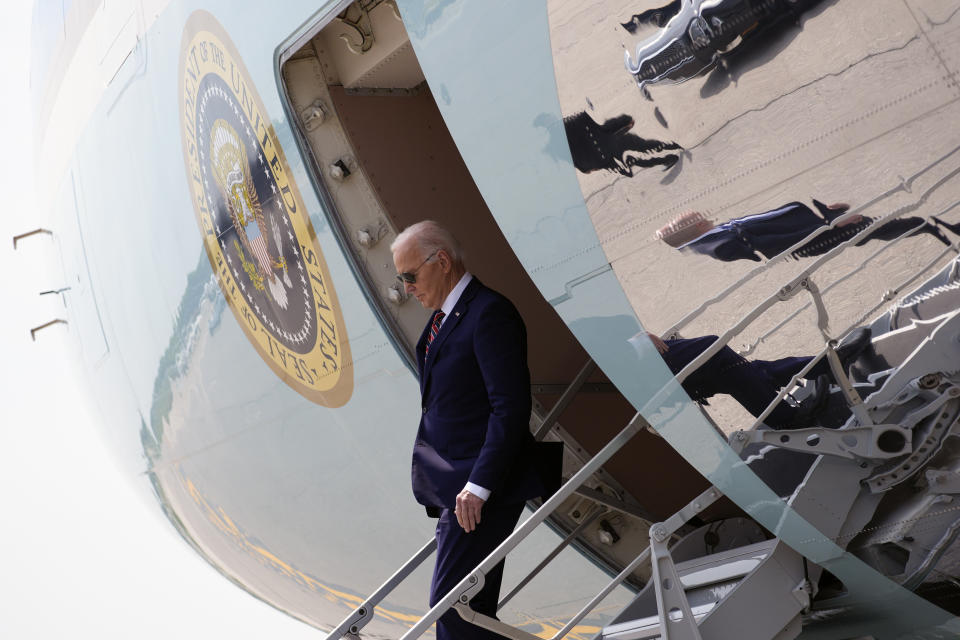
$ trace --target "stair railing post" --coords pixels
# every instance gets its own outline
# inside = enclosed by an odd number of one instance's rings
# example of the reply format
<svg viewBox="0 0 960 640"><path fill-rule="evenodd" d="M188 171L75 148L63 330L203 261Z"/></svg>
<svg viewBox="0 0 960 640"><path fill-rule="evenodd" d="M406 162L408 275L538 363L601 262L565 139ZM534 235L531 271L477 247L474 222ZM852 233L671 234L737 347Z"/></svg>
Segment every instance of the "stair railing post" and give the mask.
<svg viewBox="0 0 960 640"><path fill-rule="evenodd" d="M473 571L466 576L416 623L407 633L402 636L400 640L412 640L419 637L458 601L467 604L472 594L470 593L476 581L493 569L511 551L599 469L639 431L647 426L647 422L638 411L625 427L586 464L579 470L550 498L532 515L526 520Z"/></svg>

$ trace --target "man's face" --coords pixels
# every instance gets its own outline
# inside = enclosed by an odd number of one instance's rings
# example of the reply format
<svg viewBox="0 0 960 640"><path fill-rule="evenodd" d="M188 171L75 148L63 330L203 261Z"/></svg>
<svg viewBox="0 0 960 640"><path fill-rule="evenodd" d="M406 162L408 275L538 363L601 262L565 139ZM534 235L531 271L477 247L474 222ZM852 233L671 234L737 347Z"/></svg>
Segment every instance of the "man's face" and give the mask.
<svg viewBox="0 0 960 640"><path fill-rule="evenodd" d="M426 309L440 309L448 292L445 289L445 275L444 264L450 263L446 258L446 253L442 251L432 254L424 254L415 243L410 243L399 248L393 253L395 267L398 273L415 273L416 283L410 283L404 282L405 291L416 298Z"/></svg>

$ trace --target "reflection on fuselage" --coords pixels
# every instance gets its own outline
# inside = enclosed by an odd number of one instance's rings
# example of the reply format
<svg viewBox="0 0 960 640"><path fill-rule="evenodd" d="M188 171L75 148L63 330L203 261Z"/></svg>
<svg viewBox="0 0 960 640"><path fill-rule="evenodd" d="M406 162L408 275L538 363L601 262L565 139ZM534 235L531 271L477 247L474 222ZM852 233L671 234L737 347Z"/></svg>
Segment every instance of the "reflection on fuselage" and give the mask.
<svg viewBox="0 0 960 640"><path fill-rule="evenodd" d="M916 324L883 325L886 314L903 315L897 300L933 276L951 283L956 274L959 139L950 123L958 117L956 95L948 86L957 64L940 62L957 51L958 10L937 2L884 2L866 14L854 3L697 1L641 6L612 0L582 11L566 0L551 0L554 65L563 110L575 112L586 99L593 122L608 122L626 112L635 130L672 140L683 149L682 162L667 172L636 171L628 181L596 171L577 175L604 253L647 331L668 338L658 347L675 375L697 360L701 368L686 372L681 386L695 398L710 398L704 411L727 435L763 417L762 426L843 429L846 449L878 434L864 425L896 424L874 452L857 451L861 469L815 447L834 435L826 431L771 437L744 453L752 470L823 536L871 567L879 586L887 577L954 611L956 592L942 585L954 578L954 519L935 507L938 479L953 468L956 407L950 390L959 382L939 350L952 355L958 301L942 293ZM700 459L702 471L726 449L707 445L712 433L690 419L660 429L690 459ZM836 578L818 580L821 604L858 584L857 572L837 568ZM941 615L913 595L900 596L903 606L929 622ZM632 93L625 88L621 39L609 35L623 29L637 36L625 55L628 79L641 87ZM839 194L847 203L789 201L800 194ZM915 533L928 526L942 537L917 545ZM839 367L827 366L826 343L838 347ZM733 471L712 470L711 482L729 482ZM642 333L634 342L642 354L654 351ZM897 629L907 630L906 614L888 616ZM809 530L791 543L800 550L812 540ZM767 522L787 539L799 530ZM761 520L767 507L749 506ZM942 458L930 458L934 440Z"/></svg>
<svg viewBox="0 0 960 640"><path fill-rule="evenodd" d="M938 300L936 311L880 328L877 314L953 258L941 249L956 227L957 177L956 10L936 2L883 0L870 11L838 1L806 15L803 31L788 26L783 2L745 3L695 2L696 20L672 6L635 15L633 28L648 20L662 28L647 90L658 99L653 113L619 61L621 24L636 9L613 0L586 8L574 0L550 0L551 42L511 36L496 44L505 59L492 82L460 56L428 68L427 75L458 144L483 130L486 156L464 144L463 155L513 248L595 360L633 365L604 371L620 389L637 389L659 370L625 357L624 335L639 317L652 331L675 326L692 336L734 334L755 347L760 362L814 353L855 326L871 326L873 345L850 368L855 392L890 393L884 385L910 373L911 395L868 407L876 419L911 425L923 463L890 457L843 476L846 484L820 484L813 496L831 503L828 510L797 499L796 511L815 525L802 541L833 541L908 588L950 583L956 576L949 502L953 485L957 403L950 396L954 368L930 352L946 354L957 301L925 291L891 311L900 318L919 301ZM297 155L266 65L280 43L316 13L315 3L302 2L246 20L241 9L230 15L231 37L259 72L244 87L258 86L270 107L245 141L239 125L212 126L203 139L222 161L207 201L190 196L194 173L144 175L141 163L114 162L131 143L120 133L136 129L139 158L179 158L177 110L166 94L177 71L175 54L151 56L150 73L109 95L76 153L81 175L74 218L82 217L112 353L90 368L118 432L139 428L151 479L171 522L213 563L243 587L314 624L328 626L357 603L431 534L406 487L411 422L419 412L416 384L370 307L367 292L350 271L313 190L297 205L304 225L295 240L282 213L295 201L258 199L275 186L281 193L309 169ZM743 234L745 211L769 211L799 194L842 193L854 206L847 226L824 217L764 240ZM697 223L726 219L744 259L721 262L713 255L684 255L655 239L655 231L680 212L704 211ZM688 402L676 403L689 431L669 441L717 484L737 470L728 448ZM425 59L445 33L488 35L466 2L404 12ZM296 346L324 320L332 327L318 360L334 366L317 381L348 372L351 388L331 399L298 391ZM548 100L570 115L560 136L560 109L513 114L523 89L549 71L512 75L533 54L512 49L530 42L554 48ZM422 583L399 590L380 616L375 633L397 634L424 609ZM177 52L187 18L176 9L143 38L150 51ZM780 288L808 268L829 313L826 323L788 291L776 300ZM183 212L208 205L217 215L200 216L200 233L232 240L197 264L197 223ZM717 92L717 78L698 75L735 50L744 55L734 83ZM750 477L729 493L759 521L784 506L771 498L761 508L749 502L748 489L765 496ZM534 634L549 635L558 624L532 596L537 616L513 612ZM743 424L737 408L712 400L707 412L725 430ZM549 604L571 601L579 581L537 585ZM295 158L281 171L246 148L249 141ZM753 324L740 324L745 312L772 298L767 314ZM849 417L848 397L832 388L827 409L840 408ZM248 314L235 305L245 289L257 291ZM846 524L828 517L855 507L861 517ZM567 160L561 137L577 170L551 183ZM470 100L459 82L484 89L484 100ZM512 174L524 175L522 194L506 190ZM569 184L584 197L549 200ZM879 573L868 570L862 584L888 586ZM105 172L98 164L101 149L117 151ZM122 215L136 195L145 215ZM156 127L142 127L143 113L158 113ZM581 637L593 637L600 622L577 629ZM798 536L787 511L784 539ZM938 286L955 290L948 266ZM766 32L769 48L746 46ZM688 479L667 477L659 493ZM915 349L928 349L920 362L908 359ZM798 262L782 259L796 243ZM515 161L530 146L540 155ZM543 151L543 125L553 139ZM792 495L800 480L776 495ZM325 294L335 283L340 301ZM118 252L129 270L116 269Z"/></svg>
<svg viewBox="0 0 960 640"><path fill-rule="evenodd" d="M695 0L682 3L678 0L665 6L636 14L621 26L631 33L636 33L641 25L654 25L660 28L659 32L638 44L633 58L625 52L625 61L628 72L632 74L643 91L647 85L661 82L682 82L704 73L735 55L744 56L751 45L755 46L776 27L791 22L796 23L804 12L818 4L823 0L771 0L760 2L749 0Z"/></svg>
<svg viewBox="0 0 960 640"><path fill-rule="evenodd" d="M861 246L872 240L893 240L922 233L929 234L948 247L952 243L937 226L953 230L956 226L932 217L933 223L917 217L901 217L879 222L873 218L854 214L846 215L850 205L842 204L828 205L812 200L821 214L817 215L806 205L799 202L790 203L772 211L736 218L704 230L703 217L698 214L672 222L656 232L659 238L681 250L706 255L721 261L749 260L759 262L763 258L772 259L786 252L793 258L809 257L822 255L869 229L865 237L858 237L853 246ZM685 237L692 222L698 234L693 239L677 242L673 240L673 236Z"/></svg>
<svg viewBox="0 0 960 640"><path fill-rule="evenodd" d="M646 168L659 166L668 169L678 162L679 156L675 153L662 153L666 151L683 151L676 143L645 139L629 131L634 125L634 119L625 114L607 120L600 125L584 111L564 118L564 128L567 142L575 167L580 171L586 173L598 170L607 170L631 178L635 167Z"/></svg>

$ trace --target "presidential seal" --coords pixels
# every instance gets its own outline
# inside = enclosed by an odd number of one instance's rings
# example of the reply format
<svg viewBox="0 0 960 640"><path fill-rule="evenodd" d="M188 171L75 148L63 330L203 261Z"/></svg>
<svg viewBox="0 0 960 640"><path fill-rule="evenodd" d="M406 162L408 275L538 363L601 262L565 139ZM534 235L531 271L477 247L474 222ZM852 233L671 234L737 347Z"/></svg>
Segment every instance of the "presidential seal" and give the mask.
<svg viewBox="0 0 960 640"><path fill-rule="evenodd" d="M183 149L191 196L208 258L227 301L244 332L266 363L290 386L312 401L331 407L343 406L352 394L353 383L349 346L335 289L306 210L259 95L234 45L212 15L199 10L190 17L184 30L179 69L179 90Z"/></svg>

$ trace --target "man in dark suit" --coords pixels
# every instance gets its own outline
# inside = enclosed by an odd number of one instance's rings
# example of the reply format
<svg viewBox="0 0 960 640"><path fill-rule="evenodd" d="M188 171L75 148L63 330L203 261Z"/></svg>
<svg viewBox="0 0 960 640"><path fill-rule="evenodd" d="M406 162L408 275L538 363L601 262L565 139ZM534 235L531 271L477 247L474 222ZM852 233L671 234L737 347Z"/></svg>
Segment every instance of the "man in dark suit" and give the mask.
<svg viewBox="0 0 960 640"><path fill-rule="evenodd" d="M405 229L390 246L398 275L408 293L433 312L418 342L416 353L422 400L422 412L413 454L412 480L415 497L437 521L437 557L429 603L433 606L500 544L514 529L526 500L545 495L552 480L534 465L535 443L529 429L531 398L525 327L521 317L509 300L484 286L465 269L460 248L453 236L433 221L423 221ZM466 622L451 608L437 623L438 640L493 639L501 636ZM472 609L495 617L503 568L502 562L485 577L485 586L470 602Z"/></svg>

